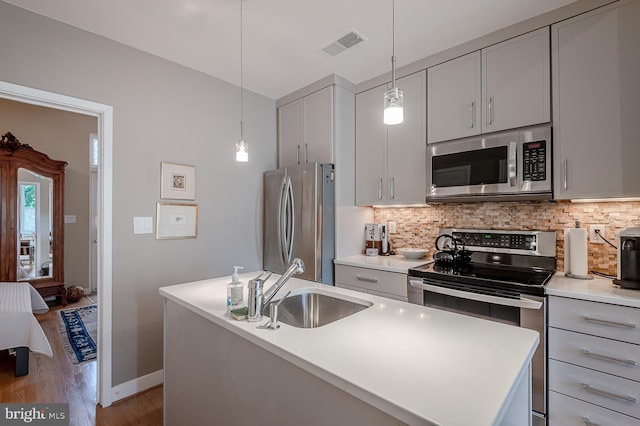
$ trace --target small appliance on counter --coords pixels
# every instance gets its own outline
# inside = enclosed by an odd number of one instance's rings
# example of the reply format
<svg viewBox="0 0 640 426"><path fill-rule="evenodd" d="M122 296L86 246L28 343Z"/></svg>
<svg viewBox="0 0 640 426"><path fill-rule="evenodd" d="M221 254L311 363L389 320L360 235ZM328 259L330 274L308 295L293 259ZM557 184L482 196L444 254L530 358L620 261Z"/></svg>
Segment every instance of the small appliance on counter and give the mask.
<svg viewBox="0 0 640 426"><path fill-rule="evenodd" d="M383 225L376 223L365 223L365 254L368 256L376 256L381 253L382 245L382 241Z"/></svg>
<svg viewBox="0 0 640 426"><path fill-rule="evenodd" d="M618 240L618 271L617 278L612 282L622 288L640 290L640 227L631 227L620 232Z"/></svg>

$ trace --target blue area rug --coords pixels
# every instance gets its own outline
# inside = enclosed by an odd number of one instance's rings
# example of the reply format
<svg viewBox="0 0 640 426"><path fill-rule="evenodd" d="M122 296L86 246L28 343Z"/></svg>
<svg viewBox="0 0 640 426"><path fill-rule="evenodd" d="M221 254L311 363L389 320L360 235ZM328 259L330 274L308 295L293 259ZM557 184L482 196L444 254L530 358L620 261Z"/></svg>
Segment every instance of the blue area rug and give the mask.
<svg viewBox="0 0 640 426"><path fill-rule="evenodd" d="M96 359L97 353L97 305L86 306L59 311L59 320L60 330L64 347L72 362L75 364Z"/></svg>

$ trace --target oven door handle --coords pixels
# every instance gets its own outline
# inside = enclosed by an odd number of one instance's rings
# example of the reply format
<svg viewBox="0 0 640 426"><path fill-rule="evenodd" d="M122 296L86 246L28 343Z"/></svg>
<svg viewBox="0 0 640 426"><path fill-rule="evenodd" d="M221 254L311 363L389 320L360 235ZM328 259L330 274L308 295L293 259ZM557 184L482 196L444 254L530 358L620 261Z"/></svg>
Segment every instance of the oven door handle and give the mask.
<svg viewBox="0 0 640 426"><path fill-rule="evenodd" d="M542 302L526 298L514 299L500 297L469 292L426 284L418 280L408 280L411 286L435 293L471 300L519 308L532 309L536 310L542 308Z"/></svg>

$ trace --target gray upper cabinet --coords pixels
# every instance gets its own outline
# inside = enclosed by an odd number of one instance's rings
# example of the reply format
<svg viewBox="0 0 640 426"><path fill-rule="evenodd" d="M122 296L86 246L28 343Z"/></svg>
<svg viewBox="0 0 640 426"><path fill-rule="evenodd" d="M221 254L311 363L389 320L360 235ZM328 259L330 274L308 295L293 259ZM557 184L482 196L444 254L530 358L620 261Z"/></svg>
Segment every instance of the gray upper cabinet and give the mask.
<svg viewBox="0 0 640 426"><path fill-rule="evenodd" d="M550 122L550 72L549 27L539 29L435 66L428 69L428 142L431 143L542 123Z"/></svg>
<svg viewBox="0 0 640 426"><path fill-rule="evenodd" d="M284 167L298 163L314 162L327 163L334 163L333 140L333 86L328 86L316 92L278 108L278 161L279 167Z"/></svg>
<svg viewBox="0 0 640 426"><path fill-rule="evenodd" d="M476 135L480 133L481 123L481 55L478 51L427 69L428 88L427 92L428 130L428 143Z"/></svg>
<svg viewBox="0 0 640 426"><path fill-rule="evenodd" d="M426 192L426 71L422 71L397 80L397 87L404 91L404 120L401 124L386 126L383 122L383 99L387 86L378 87L356 95L356 204L362 206L393 204L425 204Z"/></svg>
<svg viewBox="0 0 640 426"><path fill-rule="evenodd" d="M640 1L618 3L566 20L552 27L553 97L554 145L554 198L559 199L578 199L640 196L640 79Z"/></svg>
<svg viewBox="0 0 640 426"><path fill-rule="evenodd" d="M482 50L482 128L485 133L526 126L550 121L550 55L549 28L545 27L486 48Z"/></svg>

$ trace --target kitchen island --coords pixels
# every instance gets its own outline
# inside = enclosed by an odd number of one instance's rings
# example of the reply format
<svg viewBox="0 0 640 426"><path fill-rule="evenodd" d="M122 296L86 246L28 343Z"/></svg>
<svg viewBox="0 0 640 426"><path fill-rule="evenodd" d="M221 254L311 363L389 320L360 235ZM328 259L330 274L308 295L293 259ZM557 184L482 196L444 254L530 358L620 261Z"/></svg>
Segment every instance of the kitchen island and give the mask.
<svg viewBox="0 0 640 426"><path fill-rule="evenodd" d="M296 328L282 323L278 331L264 328L269 319L255 323L232 320L226 312L226 285L231 278L226 277L160 288L160 293L165 299L164 384L165 425L234 424L238 425L277 424L333 425L352 424L383 425L459 425L530 424L530 361L539 339L538 334L529 330L318 284L293 278L280 291L276 299L292 289L294 294L304 288L316 288L343 298L371 302L370 307L350 316L318 328L310 329ZM249 273L241 276L244 283L259 273ZM275 277L266 282L266 288L275 281Z"/></svg>

